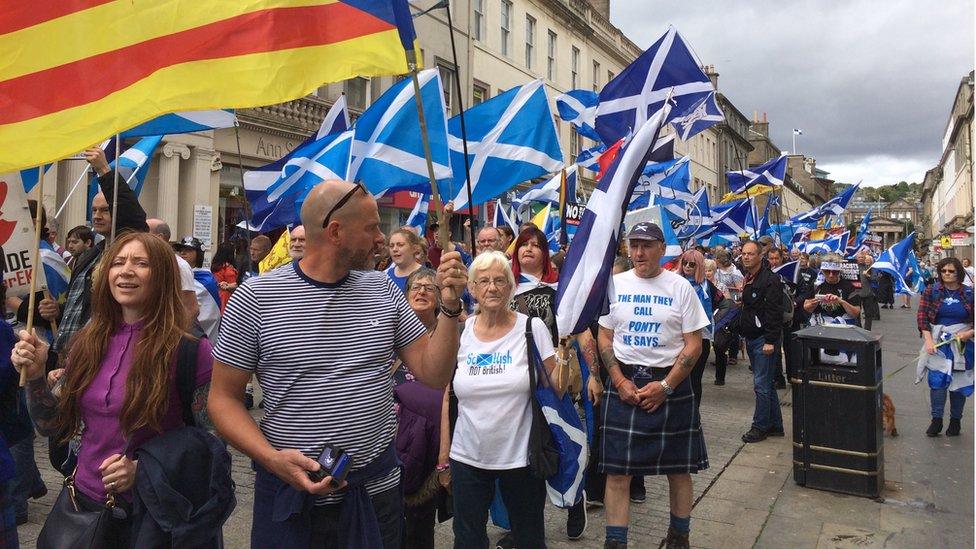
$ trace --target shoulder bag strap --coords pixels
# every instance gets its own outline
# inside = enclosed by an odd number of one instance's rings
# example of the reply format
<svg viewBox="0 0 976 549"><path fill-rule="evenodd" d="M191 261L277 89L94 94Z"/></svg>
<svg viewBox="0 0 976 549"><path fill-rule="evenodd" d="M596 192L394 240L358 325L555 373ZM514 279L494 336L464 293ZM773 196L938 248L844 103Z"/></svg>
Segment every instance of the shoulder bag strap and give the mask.
<svg viewBox="0 0 976 549"><path fill-rule="evenodd" d="M193 402L193 393L195 389L196 367L198 355L199 342L183 336L178 345L176 359L176 369L175 382L181 405L181 415L185 426L195 426L195 420L192 408Z"/></svg>

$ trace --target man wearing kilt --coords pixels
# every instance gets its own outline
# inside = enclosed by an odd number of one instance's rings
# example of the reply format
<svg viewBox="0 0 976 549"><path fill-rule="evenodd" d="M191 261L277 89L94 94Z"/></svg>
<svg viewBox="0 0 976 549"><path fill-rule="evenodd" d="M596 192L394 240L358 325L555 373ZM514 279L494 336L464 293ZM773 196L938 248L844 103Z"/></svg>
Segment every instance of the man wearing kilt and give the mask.
<svg viewBox="0 0 976 549"><path fill-rule="evenodd" d="M626 548L629 517L629 484L632 476L666 474L669 482L671 520L666 543L667 548L687 547L693 493L691 474L708 467L707 455L695 398L688 378L702 349L701 330L710 322L690 283L678 274L662 269L660 261L665 252L664 236L660 227L649 221L634 226L628 235L630 256L634 269L613 276L614 298L608 314L600 319L599 350L612 382L607 387L601 413L603 433L599 470L607 474L605 501L607 526L605 548Z"/></svg>

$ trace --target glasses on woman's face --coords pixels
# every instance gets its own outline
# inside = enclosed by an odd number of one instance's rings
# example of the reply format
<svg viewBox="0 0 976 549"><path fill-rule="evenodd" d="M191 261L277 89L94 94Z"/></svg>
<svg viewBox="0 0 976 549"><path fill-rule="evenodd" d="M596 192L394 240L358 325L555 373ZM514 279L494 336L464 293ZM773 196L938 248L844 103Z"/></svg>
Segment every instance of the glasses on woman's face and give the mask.
<svg viewBox="0 0 976 549"><path fill-rule="evenodd" d="M944 274L956 274L956 270L954 269L944 269L946 268L940 270L940 272Z"/></svg>
<svg viewBox="0 0 976 549"><path fill-rule="evenodd" d="M410 292L417 293L436 293L439 288L435 284L415 283L409 287Z"/></svg>
<svg viewBox="0 0 976 549"><path fill-rule="evenodd" d="M506 289L509 285L508 279L503 278L482 278L475 281L475 284L478 288L483 290L488 288L490 285L494 285L498 289Z"/></svg>
<svg viewBox="0 0 976 549"><path fill-rule="evenodd" d="M696 268L697 267L697 263L693 261L682 261L682 265L686 267L692 268Z"/></svg>

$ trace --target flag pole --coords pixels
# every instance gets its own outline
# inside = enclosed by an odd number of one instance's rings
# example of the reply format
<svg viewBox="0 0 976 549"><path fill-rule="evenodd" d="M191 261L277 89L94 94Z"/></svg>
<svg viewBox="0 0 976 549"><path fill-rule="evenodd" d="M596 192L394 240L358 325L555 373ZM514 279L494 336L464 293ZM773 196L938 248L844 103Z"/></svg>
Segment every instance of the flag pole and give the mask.
<svg viewBox="0 0 976 549"><path fill-rule="evenodd" d="M37 186L38 197L34 223L35 231L32 254L32 269L29 284L28 307L26 330L29 335L33 332L36 301L36 289L37 271L40 267L40 243L43 193L44 189L44 182L43 163L38 169L39 178ZM19 382L19 386L22 387L27 383L27 368L22 368L20 372Z"/></svg>
<svg viewBox="0 0 976 549"><path fill-rule="evenodd" d="M471 227L470 234L472 254L476 253L475 232L477 228L473 213L473 196L470 173L470 162L468 156L468 140L467 140L462 91L458 57L455 42L455 35L449 2L444 2L444 7L446 11L454 67L455 85L457 95L462 146L464 161L466 191L467 195L469 223Z"/></svg>
<svg viewBox="0 0 976 549"><path fill-rule="evenodd" d="M241 182L241 191L244 204L245 216L245 232L248 249L248 255L251 246L251 228L250 221L254 217L246 194L244 178L244 171L239 132L239 122L236 116L234 126L237 149L237 156ZM248 256L247 265L249 268L251 264L250 256Z"/></svg>
<svg viewBox="0 0 976 549"><path fill-rule="evenodd" d="M58 209L54 216L55 219L59 218L61 214L65 208L69 200L85 177L90 174L91 170L90 166L81 173L76 181L69 191L65 199L61 205Z"/></svg>
<svg viewBox="0 0 976 549"><path fill-rule="evenodd" d="M560 220L560 233L559 240L561 245L565 245L568 244L568 235L566 226L567 204L568 198L567 179L566 168L561 169L560 190L559 196L560 206L559 214Z"/></svg>
<svg viewBox="0 0 976 549"><path fill-rule="evenodd" d="M414 94L418 115L421 138L431 190L431 198L437 215L438 225L436 240L443 252L450 251L451 244L448 224L449 220L445 206L441 199L434 172L432 157L423 107L420 82L418 77L416 51L413 49L405 50L407 63L414 90ZM472 240L474 239L472 226ZM455 299L461 297L455 295ZM472 253L476 252L472 248Z"/></svg>
<svg viewBox="0 0 976 549"><path fill-rule="evenodd" d="M115 168L113 171L113 187L112 216L112 220L110 237L110 243L114 243L117 226L117 203L119 178L120 152L120 136L117 132L115 136Z"/></svg>
<svg viewBox="0 0 976 549"><path fill-rule="evenodd" d="M753 237L757 242L759 238L757 234L757 228L758 222L755 218L755 213L753 212L753 208L754 204L750 192L750 187L747 180L746 185L746 191L747 201L749 201L749 205L751 213L753 213L754 220L753 233ZM736 160L739 165L740 169L740 174L743 179L745 179L744 171L744 167L741 155L736 154L735 156Z"/></svg>

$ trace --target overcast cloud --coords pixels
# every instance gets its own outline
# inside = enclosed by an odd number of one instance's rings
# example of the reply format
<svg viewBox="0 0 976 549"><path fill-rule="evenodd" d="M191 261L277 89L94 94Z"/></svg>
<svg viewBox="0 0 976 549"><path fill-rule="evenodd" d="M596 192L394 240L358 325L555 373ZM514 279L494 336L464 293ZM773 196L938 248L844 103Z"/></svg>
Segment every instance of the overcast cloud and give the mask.
<svg viewBox="0 0 976 549"><path fill-rule="evenodd" d="M802 2L786 0L716 1L611 0L611 21L643 49L649 46L673 23L705 64L712 64L720 74L719 88L750 120L754 111L767 112L772 140L783 150L790 150L793 127L804 131L797 139L797 151L816 158L819 167L830 172L835 180L852 183L862 179L866 185L883 185L903 180L920 182L925 171L936 164L955 91L961 79L974 68L974 16L972 0L905 1L829 0Z"/></svg>

